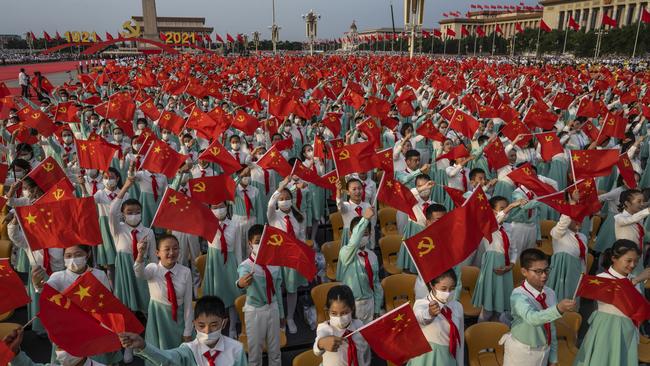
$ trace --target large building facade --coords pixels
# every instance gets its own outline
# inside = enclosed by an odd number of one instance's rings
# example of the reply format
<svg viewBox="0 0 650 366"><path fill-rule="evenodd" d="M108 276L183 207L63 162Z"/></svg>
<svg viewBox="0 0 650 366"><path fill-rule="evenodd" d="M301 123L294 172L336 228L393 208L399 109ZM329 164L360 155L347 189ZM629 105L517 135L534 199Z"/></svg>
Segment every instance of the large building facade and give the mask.
<svg viewBox="0 0 650 366"><path fill-rule="evenodd" d="M544 0L539 3L544 6L543 19L551 28L563 30L567 28L568 20L571 17L579 23L582 29L588 31L600 28L603 14L606 14L616 20L620 27L635 23L639 20L641 9L646 9L648 6L648 1L632 0Z"/></svg>
<svg viewBox="0 0 650 366"><path fill-rule="evenodd" d="M462 37L462 30L464 26L470 35L477 35L476 31L479 26L483 29L486 35L490 35L499 27L504 38L510 38L517 32L516 25L520 24L522 29L533 28L537 28L542 17L542 9L531 9L527 10L484 10L468 12L465 17L457 17L444 19L440 21L441 31L444 39L458 39ZM448 36L448 28L455 32L455 36Z"/></svg>

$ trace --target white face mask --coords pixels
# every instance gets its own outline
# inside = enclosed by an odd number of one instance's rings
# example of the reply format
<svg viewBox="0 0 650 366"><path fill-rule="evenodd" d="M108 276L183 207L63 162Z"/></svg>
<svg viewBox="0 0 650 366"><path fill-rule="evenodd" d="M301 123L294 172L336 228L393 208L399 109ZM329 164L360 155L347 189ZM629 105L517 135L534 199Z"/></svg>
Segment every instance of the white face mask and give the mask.
<svg viewBox="0 0 650 366"><path fill-rule="evenodd" d="M62 139L65 144L70 144L72 141L72 136L68 135L64 136L63 135Z"/></svg>
<svg viewBox="0 0 650 366"><path fill-rule="evenodd" d="M87 258L85 257L76 257L72 258L64 258L65 267L70 270L74 272L76 272L86 267L87 262Z"/></svg>
<svg viewBox="0 0 650 366"><path fill-rule="evenodd" d="M144 124L138 124L137 127L137 129L141 131L145 129L144 128L147 126Z"/></svg>
<svg viewBox="0 0 650 366"><path fill-rule="evenodd" d="M109 178L111 179L103 179L102 183L103 181L104 186L110 189L114 188L115 187L117 183L116 179Z"/></svg>
<svg viewBox="0 0 650 366"><path fill-rule="evenodd" d="M310 159L313 158L314 154L313 155L313 151L308 151L305 153L305 157Z"/></svg>
<svg viewBox="0 0 650 366"><path fill-rule="evenodd" d="M336 328L341 329L346 329L349 325L351 322L352 318L352 314L350 313L351 314L347 314L340 316L330 316L330 320L329 321L330 325Z"/></svg>
<svg viewBox="0 0 650 366"><path fill-rule="evenodd" d="M258 253L260 244L253 244L251 245L252 249L251 250L253 257L256 257Z"/></svg>
<svg viewBox="0 0 650 366"><path fill-rule="evenodd" d="M113 137L115 141L120 142L123 140L123 135L121 134L115 134Z"/></svg>
<svg viewBox="0 0 650 366"><path fill-rule="evenodd" d="M77 357L70 354L62 350L57 350L56 352L55 350L56 358L57 362L61 364L63 366L71 366L75 365L80 362L83 358Z"/></svg>
<svg viewBox="0 0 650 366"><path fill-rule="evenodd" d="M20 179L24 177L25 173L24 171L15 171L15 174L14 175L16 179Z"/></svg>
<svg viewBox="0 0 650 366"><path fill-rule="evenodd" d="M246 176L244 177L242 177L241 182L244 185L249 185L250 183L250 177Z"/></svg>
<svg viewBox="0 0 650 366"><path fill-rule="evenodd" d="M363 236L361 239L360 244L362 248L368 247L367 246L369 242L369 236Z"/></svg>
<svg viewBox="0 0 650 366"><path fill-rule="evenodd" d="M427 189L429 188L418 191L419 196L424 200L428 200L431 194L431 189Z"/></svg>
<svg viewBox="0 0 650 366"><path fill-rule="evenodd" d="M27 189L22 189L22 196L27 198L31 198L31 191Z"/></svg>
<svg viewBox="0 0 650 366"><path fill-rule="evenodd" d="M218 342L221 337L221 328L220 330L208 333L204 333L197 330L196 338L198 342L205 345L209 347L213 346Z"/></svg>
<svg viewBox="0 0 650 366"><path fill-rule="evenodd" d="M231 143L231 147L234 151L238 151L240 148L240 144L238 143L233 143L232 145Z"/></svg>
<svg viewBox="0 0 650 366"><path fill-rule="evenodd" d="M219 208L217 208L212 210L212 211L216 217L220 220L222 220L226 217L227 213L227 208L223 207Z"/></svg>
<svg viewBox="0 0 650 366"><path fill-rule="evenodd" d="M141 214L135 214L133 215L125 215L125 221L129 226L136 227L141 221Z"/></svg>
<svg viewBox="0 0 650 366"><path fill-rule="evenodd" d="M433 289L435 290L430 292L430 295L435 299L444 304L454 300L454 294L451 292L442 291Z"/></svg>
<svg viewBox="0 0 650 366"><path fill-rule="evenodd" d="M291 208L292 204L292 201L290 200L280 200L282 201L278 201L278 205L279 209L283 211L287 211Z"/></svg>

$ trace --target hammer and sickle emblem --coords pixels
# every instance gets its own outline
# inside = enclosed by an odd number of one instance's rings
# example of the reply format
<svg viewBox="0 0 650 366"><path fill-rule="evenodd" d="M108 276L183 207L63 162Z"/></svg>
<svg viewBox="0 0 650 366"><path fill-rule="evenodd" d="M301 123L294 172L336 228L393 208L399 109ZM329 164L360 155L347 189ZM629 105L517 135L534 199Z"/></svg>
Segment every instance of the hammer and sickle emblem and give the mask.
<svg viewBox="0 0 650 366"><path fill-rule="evenodd" d="M607 122L608 125L613 126L615 125L615 122L613 118L610 118Z"/></svg>
<svg viewBox="0 0 650 366"><path fill-rule="evenodd" d="M237 116L237 121L242 122L246 121L245 120L245 119L244 115L239 114L241 115Z"/></svg>
<svg viewBox="0 0 650 366"><path fill-rule="evenodd" d="M129 20L127 20L122 24L122 28L126 31L121 33L124 37L125 38L135 38L139 37L141 33L141 29L140 25Z"/></svg>
<svg viewBox="0 0 650 366"><path fill-rule="evenodd" d="M531 171L530 168L526 167L523 170L526 175L531 175Z"/></svg>
<svg viewBox="0 0 650 366"><path fill-rule="evenodd" d="M30 116L34 119L38 119L41 115L41 114L37 112L35 113L34 113Z"/></svg>
<svg viewBox="0 0 650 366"><path fill-rule="evenodd" d="M193 191L198 192L205 192L206 190L206 186L204 182L199 182L193 185Z"/></svg>
<svg viewBox="0 0 650 366"><path fill-rule="evenodd" d="M66 113L67 111L67 107L63 106L61 107L59 107L58 110L59 113Z"/></svg>
<svg viewBox="0 0 650 366"><path fill-rule="evenodd" d="M345 160L350 158L350 153L346 148L339 153L339 159L341 160Z"/></svg>
<svg viewBox="0 0 650 366"><path fill-rule="evenodd" d="M212 147L210 150L210 153L215 156L218 156L220 153L220 148L216 147Z"/></svg>
<svg viewBox="0 0 650 366"><path fill-rule="evenodd" d="M65 298L65 302L63 305L61 300L64 299L63 295L59 294L55 294L57 295L54 295L48 299L49 301L54 303L58 306L60 306L64 308L64 309L68 309L69 308L71 304L71 300L67 298Z"/></svg>
<svg viewBox="0 0 650 366"><path fill-rule="evenodd" d="M334 176L332 176L328 177L328 179L329 183L334 184L337 180L338 179Z"/></svg>
<svg viewBox="0 0 650 366"><path fill-rule="evenodd" d="M64 193L63 189L58 188L52 193L54 197L57 201L64 197L65 191Z"/></svg>
<svg viewBox="0 0 650 366"><path fill-rule="evenodd" d="M430 237L425 237L418 243L417 250L418 248L419 257L422 257L426 255L430 252L435 248L433 241ZM425 250L420 250L423 249Z"/></svg>
<svg viewBox="0 0 650 366"><path fill-rule="evenodd" d="M53 171L54 167L53 163L48 162L43 165L43 169L47 172Z"/></svg>
<svg viewBox="0 0 650 366"><path fill-rule="evenodd" d="M166 120L171 120L171 115L169 114L164 114L166 115L162 118Z"/></svg>
<svg viewBox="0 0 650 366"><path fill-rule="evenodd" d="M623 163L625 167L629 167L630 165L630 163L628 159L623 159Z"/></svg>
<svg viewBox="0 0 650 366"><path fill-rule="evenodd" d="M456 117L456 119L457 121L462 122L463 120L463 116L460 114L459 113Z"/></svg>
<svg viewBox="0 0 650 366"><path fill-rule="evenodd" d="M546 136L545 137L545 141L547 142L549 142L553 141L553 136L549 135L548 135Z"/></svg>
<svg viewBox="0 0 650 366"><path fill-rule="evenodd" d="M274 234L270 236L269 243L271 245L278 246L282 245L283 241L283 237L282 236L277 234Z"/></svg>

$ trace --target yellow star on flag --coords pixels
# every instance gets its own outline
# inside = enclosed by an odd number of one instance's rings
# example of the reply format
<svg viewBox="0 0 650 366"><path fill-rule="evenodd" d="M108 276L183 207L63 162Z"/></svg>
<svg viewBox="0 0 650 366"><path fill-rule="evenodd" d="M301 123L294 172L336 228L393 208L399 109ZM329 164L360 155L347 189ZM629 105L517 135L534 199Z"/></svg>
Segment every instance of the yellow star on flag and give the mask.
<svg viewBox="0 0 650 366"><path fill-rule="evenodd" d="M169 203L173 204L177 204L178 200L178 198L174 195L173 195L169 197Z"/></svg>
<svg viewBox="0 0 650 366"><path fill-rule="evenodd" d="M395 322L399 322L404 320L404 314L401 313L397 315L393 320Z"/></svg>
<svg viewBox="0 0 650 366"><path fill-rule="evenodd" d="M603 283L603 282L597 279L591 279L590 281L589 279L589 284L592 285L599 285Z"/></svg>
<svg viewBox="0 0 650 366"><path fill-rule="evenodd" d="M26 217L27 223L31 224L35 224L37 216L33 215L30 212Z"/></svg>
<svg viewBox="0 0 650 366"><path fill-rule="evenodd" d="M89 291L90 289L90 287L84 287L80 285L78 289L74 294L79 296L81 302L86 297L91 297L91 295Z"/></svg>

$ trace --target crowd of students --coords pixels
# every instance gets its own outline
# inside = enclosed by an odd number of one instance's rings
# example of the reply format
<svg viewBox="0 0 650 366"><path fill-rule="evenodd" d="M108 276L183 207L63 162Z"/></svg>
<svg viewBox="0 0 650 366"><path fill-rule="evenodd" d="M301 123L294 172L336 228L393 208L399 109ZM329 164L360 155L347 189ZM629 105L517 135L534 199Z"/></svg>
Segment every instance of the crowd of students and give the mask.
<svg viewBox="0 0 650 366"><path fill-rule="evenodd" d="M62 86L34 107L53 116L57 103L78 102L80 123L57 123L57 133L27 143L10 127L21 122L17 111L32 101L18 98L2 121L2 157L9 165L5 188L8 208L4 221L15 250L11 263L18 272L27 273L29 319L37 315L39 292L46 283L61 293L85 272L91 272L131 310L146 317L145 334L121 333L122 351L80 359L53 345L52 364L87 365L130 363L135 355L154 365L261 365L264 351L271 366L281 365L280 332L296 333L298 291L328 280L324 273L311 282L294 269L255 263L265 223L312 243L316 260L330 213L339 212L343 222L336 277L341 283L328 291L326 309L329 319L317 325L313 349L326 365L371 365L371 348L357 330L385 313L379 238L377 191L381 174L378 168L339 177L333 191L301 179L298 175L281 176L278 172L260 167L257 162L274 144L289 139L294 144L280 153L293 166L296 159L321 177L336 168L328 153L316 140L328 142L341 137L347 145L374 140L356 127L370 116L365 113L368 97L380 97L392 104L382 124L379 146L392 149L393 177L410 190L417 203L410 218L406 212L397 212L397 232L406 239L424 230L456 206L445 188L459 189L468 198L479 186L487 196L499 228L461 263L450 263L446 271L428 283L416 280L413 310L432 351L410 360L409 365L465 365L463 308L459 301L462 265L481 268L471 304L482 309L478 321L500 321L511 329L499 342L505 346L504 365L556 365L558 361L555 319L580 307L574 296L581 274L589 271L586 258L589 252L598 257L590 271L604 278L627 278L642 291L650 273L643 258L647 224L650 175L645 167L650 151L647 140L648 74L598 65L583 67L526 66L475 58L449 60L423 57L412 61L400 56L345 56L242 58L185 55L145 57L118 68L132 79L146 72L173 80L189 76L206 84L218 79L219 92L201 97L183 92L173 94L160 85L138 88L140 93L152 98L158 108L186 118L190 103L205 113L219 107L228 114L244 109L264 122L250 135L232 127L209 139L190 127L174 134L138 109L127 129L115 120L103 118L84 100L94 95L106 100L117 91L135 91L135 83L97 82L98 74L90 75L94 81ZM31 205L45 193L28 174L47 157L53 157L65 171L79 197L95 197L103 242L93 246L75 245L62 249L31 250L12 208ZM630 157L640 189L631 189L614 168L610 175L596 178L604 219L592 248L588 248L593 214L578 222L540 202L531 190L510 180L508 173L528 162L541 180L561 192L572 185L570 150L617 148ZM219 222L216 237L207 241L191 234L151 226L163 192L168 186L191 197L189 179L223 174L220 165L198 158L213 138L222 141L242 168L232 175L236 185L234 199L209 206ZM638 365L639 328L615 306L599 301L575 361L576 365ZM544 103L557 118L552 127L564 149L546 162L534 134L542 129L530 125L527 144L525 133L509 139L500 130L510 122L499 116L483 118L461 99L469 94L484 105L508 105L522 120L532 104ZM188 158L174 178L140 169L146 130ZM582 127L589 123L601 128L604 119L577 116L582 99L602 100L608 111L619 113L628 121L624 138L591 139ZM99 137L120 147L107 171L79 168L75 140ZM299 92L299 102L313 101L319 109L309 117L294 112L279 121L275 131L268 126L270 87L289 93ZM476 116L481 124L471 137L452 129L441 111L450 106ZM509 164L491 170L483 149L497 139L503 144ZM24 331L16 330L3 340L16 355L11 365L31 365L30 357L19 349ZM541 250L540 221L550 219L557 221L551 231L553 254L550 258ZM405 246L401 247L397 264L404 272L419 274ZM430 119L444 138L432 140L417 132ZM472 150L468 157L436 159L461 144ZM234 96L243 94L261 102L261 110L236 104ZM570 93L575 98L567 108L552 107L558 93ZM408 92L414 94L407 114L392 101ZM367 100L356 107L349 99L349 91L360 87ZM244 320L237 317L235 298L245 293ZM326 114L340 113L340 131L325 122ZM634 102L621 103L621 95L632 90L639 91ZM247 353L237 339L241 323L247 336ZM513 270L518 262L525 282L513 283ZM43 336L48 335L37 317L30 329ZM204 272L201 276L195 260L207 253ZM582 198L576 189L566 197L574 205ZM269 81L269 69L289 85ZM102 73L117 72L113 61L108 61ZM450 78L455 85L443 87L440 78ZM605 79L607 88L595 88Z"/></svg>

